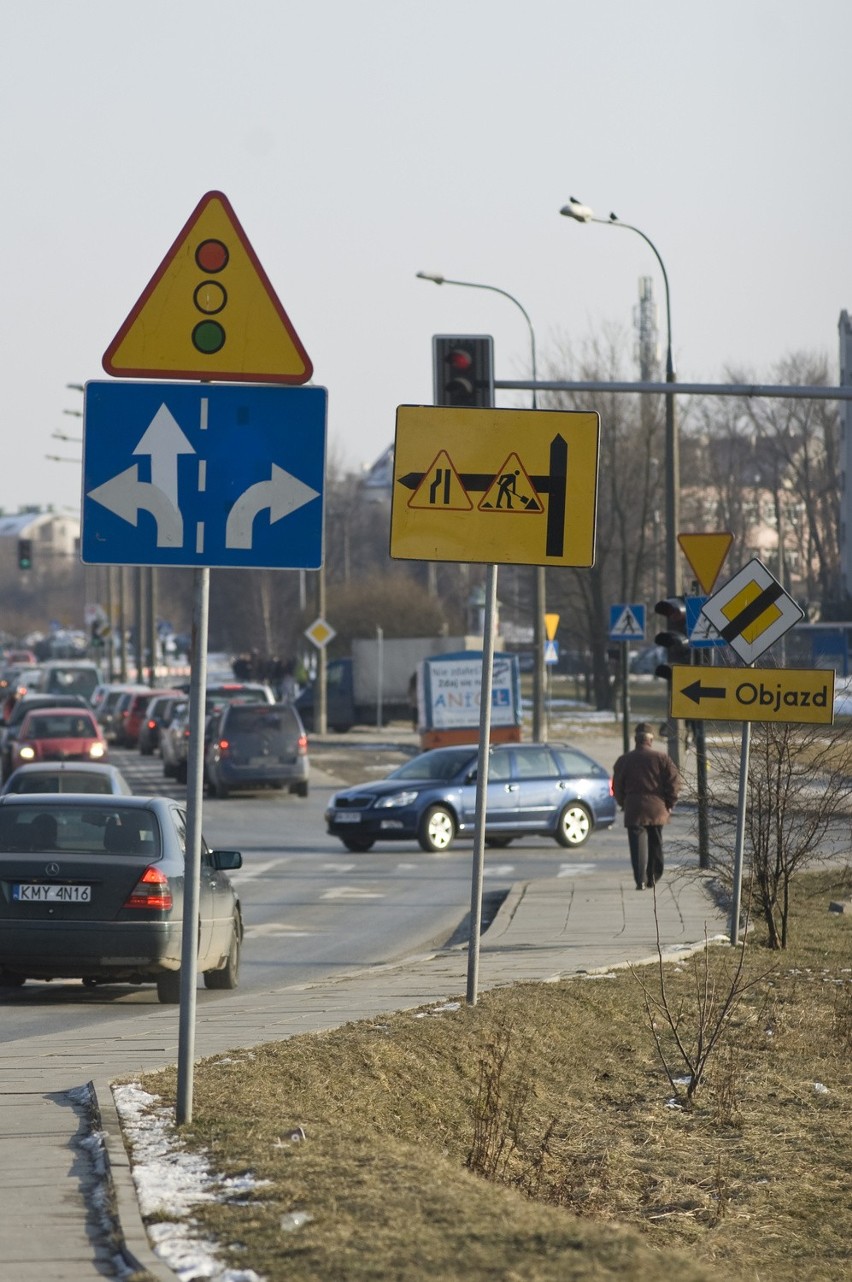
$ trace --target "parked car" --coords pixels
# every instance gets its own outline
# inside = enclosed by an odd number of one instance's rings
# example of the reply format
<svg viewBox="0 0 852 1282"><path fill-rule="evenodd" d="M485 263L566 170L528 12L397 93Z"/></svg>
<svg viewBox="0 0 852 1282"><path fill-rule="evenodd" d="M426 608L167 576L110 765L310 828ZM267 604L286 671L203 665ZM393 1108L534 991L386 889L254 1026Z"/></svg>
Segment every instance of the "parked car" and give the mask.
<svg viewBox="0 0 852 1282"><path fill-rule="evenodd" d="M302 797L308 797L309 781L308 740L299 715L291 704L235 703L225 705L210 717L205 736L205 778L211 795L225 798L234 790L285 789Z"/></svg>
<svg viewBox="0 0 852 1282"><path fill-rule="evenodd" d="M114 742L119 746L134 749L137 745L140 726L153 693L149 687L131 692L126 692L116 704L113 723Z"/></svg>
<svg viewBox="0 0 852 1282"><path fill-rule="evenodd" d="M70 796L8 795L0 798L0 970L0 985L21 985L28 979L81 979L87 987L102 983L156 983L160 1002L179 1002L182 924L185 880L186 815L176 801L158 797ZM243 928L239 899L226 873L242 866L240 851L210 851L203 841L198 928L198 967L208 988L231 989L237 987Z"/></svg>
<svg viewBox="0 0 852 1282"><path fill-rule="evenodd" d="M35 761L86 760L100 761L106 757L107 746L99 726L90 710L62 705L58 707L38 709L28 713L21 724L19 732L11 747L11 764L14 770L20 765Z"/></svg>
<svg viewBox="0 0 852 1282"><path fill-rule="evenodd" d="M19 766L11 775L2 788L2 793L63 793L132 795L132 790L126 778L118 768L108 763L77 761L58 761L54 762L37 762Z"/></svg>
<svg viewBox="0 0 852 1282"><path fill-rule="evenodd" d="M64 697L54 694L31 693L24 696L15 703L8 718L3 722L0 734L0 774L5 781L11 772L12 745L18 735L21 726L28 713L39 708L56 707L72 707L88 708L87 701L81 696L68 696Z"/></svg>
<svg viewBox="0 0 852 1282"><path fill-rule="evenodd" d="M472 836L474 828L478 747L474 744L433 749L396 768L386 779L349 788L334 794L325 813L327 830L352 851L367 851L378 841L417 840L423 851L438 852L447 849L457 836ZM557 744L503 744L490 749L485 826L486 843L492 846L504 846L517 837L535 835L552 838L566 848L580 847L595 829L612 825L617 813L608 770L572 746Z"/></svg>
<svg viewBox="0 0 852 1282"><path fill-rule="evenodd" d="M175 704L186 699L185 693L175 690L159 690L149 700L139 726L137 744L140 754L144 756L152 755L159 747L162 727L169 722Z"/></svg>

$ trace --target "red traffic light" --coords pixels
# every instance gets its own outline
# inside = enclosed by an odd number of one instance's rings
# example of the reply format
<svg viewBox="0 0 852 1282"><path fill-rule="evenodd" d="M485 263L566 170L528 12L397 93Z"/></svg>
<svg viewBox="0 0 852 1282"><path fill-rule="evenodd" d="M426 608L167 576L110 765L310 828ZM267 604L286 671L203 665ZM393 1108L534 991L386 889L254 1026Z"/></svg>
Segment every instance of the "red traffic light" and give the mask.
<svg viewBox="0 0 852 1282"><path fill-rule="evenodd" d="M446 357L446 363L452 367L455 371L460 372L467 371L471 369L473 365L473 359L470 352L459 348L450 351Z"/></svg>

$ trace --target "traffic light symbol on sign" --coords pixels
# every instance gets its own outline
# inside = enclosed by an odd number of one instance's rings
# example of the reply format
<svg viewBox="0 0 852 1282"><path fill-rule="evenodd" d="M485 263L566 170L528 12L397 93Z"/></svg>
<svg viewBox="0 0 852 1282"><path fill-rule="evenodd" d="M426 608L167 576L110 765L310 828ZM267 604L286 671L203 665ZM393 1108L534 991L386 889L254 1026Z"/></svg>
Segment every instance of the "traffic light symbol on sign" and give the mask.
<svg viewBox="0 0 852 1282"><path fill-rule="evenodd" d="M29 571L32 567L32 541L29 539L18 539L18 562L19 568L23 571Z"/></svg>
<svg viewBox="0 0 852 1282"><path fill-rule="evenodd" d="M203 379L279 383L300 385L309 381L313 372L311 362L225 195L214 190L202 198L102 358L105 370L116 377Z"/></svg>
<svg viewBox="0 0 852 1282"><path fill-rule="evenodd" d="M493 405L494 393L493 354L493 339L489 336L460 336L434 335L433 343L434 402L439 406L487 408Z"/></svg>

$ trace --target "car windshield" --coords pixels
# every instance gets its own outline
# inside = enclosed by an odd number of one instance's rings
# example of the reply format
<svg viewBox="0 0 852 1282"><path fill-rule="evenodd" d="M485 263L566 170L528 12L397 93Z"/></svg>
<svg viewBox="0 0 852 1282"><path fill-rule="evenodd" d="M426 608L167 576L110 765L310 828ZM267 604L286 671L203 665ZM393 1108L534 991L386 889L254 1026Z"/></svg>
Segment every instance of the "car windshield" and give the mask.
<svg viewBox="0 0 852 1282"><path fill-rule="evenodd" d="M228 734L256 731L281 731L284 723L282 710L269 705L250 704L246 705L232 705L227 716L226 729ZM290 713L287 718L288 725L294 725L294 714Z"/></svg>
<svg viewBox="0 0 852 1282"><path fill-rule="evenodd" d="M80 851L93 854L122 854L138 856L152 860L159 856L160 846L156 820L150 812L134 808L115 806L88 807L84 804L48 804L7 807L0 810L0 850L42 853L59 853L67 851Z"/></svg>
<svg viewBox="0 0 852 1282"><path fill-rule="evenodd" d="M476 764L476 751L469 746L463 748L453 749L437 749L423 754L404 764L388 777L395 780L420 780L448 781L452 779L468 764L474 769Z"/></svg>
<svg viewBox="0 0 852 1282"><path fill-rule="evenodd" d="M40 716L33 715L24 727L22 737L32 739L79 739L96 737L92 723L87 717L81 716L57 714L45 714Z"/></svg>

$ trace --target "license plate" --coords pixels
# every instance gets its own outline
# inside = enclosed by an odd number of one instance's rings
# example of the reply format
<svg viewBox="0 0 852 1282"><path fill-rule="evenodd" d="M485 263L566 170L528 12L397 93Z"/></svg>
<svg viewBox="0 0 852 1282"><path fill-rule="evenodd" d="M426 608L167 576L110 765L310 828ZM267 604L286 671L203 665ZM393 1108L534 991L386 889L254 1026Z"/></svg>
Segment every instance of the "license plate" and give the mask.
<svg viewBox="0 0 852 1282"><path fill-rule="evenodd" d="M18 883L13 885L13 893L12 897L14 901L39 902L87 903L91 901L91 886L78 884L50 884Z"/></svg>
<svg viewBox="0 0 852 1282"><path fill-rule="evenodd" d="M359 823L361 819L360 813L347 811L334 811L334 823Z"/></svg>

